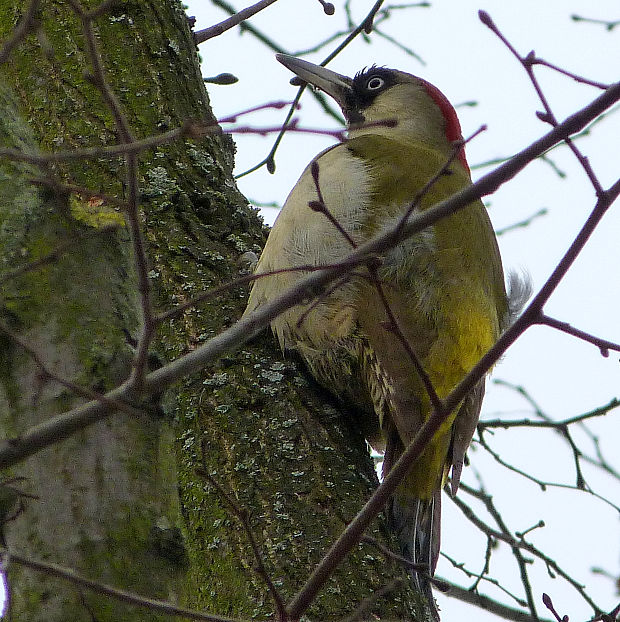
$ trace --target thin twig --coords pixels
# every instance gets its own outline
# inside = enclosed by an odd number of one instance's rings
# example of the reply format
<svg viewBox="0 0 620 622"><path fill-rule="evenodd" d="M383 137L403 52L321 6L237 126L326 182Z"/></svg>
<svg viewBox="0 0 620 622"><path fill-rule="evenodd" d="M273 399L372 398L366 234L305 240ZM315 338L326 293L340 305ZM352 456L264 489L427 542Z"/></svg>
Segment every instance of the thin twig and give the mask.
<svg viewBox="0 0 620 622"><path fill-rule="evenodd" d="M437 393L429 376L405 335L400 323L394 314L391 308L375 266L369 266L368 269L370 273L372 282L378 294L388 318L388 324L385 328L393 333L399 340L422 382L429 399L432 409L440 412L443 408L443 404Z"/></svg>
<svg viewBox="0 0 620 622"><path fill-rule="evenodd" d="M348 551L358 542L369 523L383 507L413 463L452 411L506 350L529 327L585 245L601 218L620 192L620 179L611 189L601 195L585 224L554 271L524 313L513 325L481 359L445 400L443 411L435 411L421 428L417 436L407 448L383 482L319 563L303 587L289 605L288 610L293 619L299 617L307 608L317 593ZM529 587L529 581L522 571L523 586ZM535 613L530 593L528 599ZM425 217L426 212L414 220ZM466 189L457 194L467 193Z"/></svg>
<svg viewBox="0 0 620 622"><path fill-rule="evenodd" d="M535 546L523 539L516 539L508 533L494 529L488 525L476 515L472 509L458 497L452 497L451 499L469 521L477 527L481 532L497 539L505 542L512 548L517 547L530 553L541 560L547 567L551 569L569 583L592 609L597 614L601 612L600 608L594 602L585 591L585 587L574 579L557 564L553 559L546 555ZM485 492L473 489L465 484L461 484L460 489L477 499L481 500L485 505L493 502Z"/></svg>
<svg viewBox="0 0 620 622"><path fill-rule="evenodd" d="M573 327L568 323L560 321L545 314L541 314L537 323L542 325L546 325L590 343L598 347L603 357L609 357L609 350L620 351L620 344L615 343L595 336Z"/></svg>
<svg viewBox="0 0 620 622"><path fill-rule="evenodd" d="M10 37L5 42L0 51L0 65L6 62L13 51L19 44L34 28L36 24L36 14L40 4L40 0L31 0L25 11L21 17L17 25L14 29Z"/></svg>
<svg viewBox="0 0 620 622"><path fill-rule="evenodd" d="M208 467L206 459L206 447L207 439L203 437L201 445L203 467L196 470L196 474L208 481L211 486L215 489L241 523L243 529L250 544L255 560L257 573L263 580L268 589L276 607L279 622L287 622L285 604L278 590L272 580L265 566L262 553L259 547L250 524L247 510L241 508L233 497L224 490L224 489L208 471Z"/></svg>
<svg viewBox="0 0 620 622"><path fill-rule="evenodd" d="M584 17L579 15L575 14L571 15L571 19L576 22L584 22L599 25L603 25L610 32L615 28L620 25L620 20L613 21L593 18Z"/></svg>
<svg viewBox="0 0 620 622"><path fill-rule="evenodd" d="M125 144L119 144L53 152L54 153L29 152L11 148L0 148L0 157L6 158L17 161L22 161L37 165L78 160L99 159L110 159L124 156L130 153L136 153L173 142L180 138L187 137L198 137L206 131L207 125L192 121L187 121L182 126L157 135L150 136L144 139Z"/></svg>
<svg viewBox="0 0 620 622"><path fill-rule="evenodd" d="M252 274L239 277L234 280L207 291L194 297L186 302L158 315L154 319L157 324L173 319L178 318L186 311L211 298L216 297L221 294L230 289L242 286L252 282L258 279L267 278L276 275L285 273L304 272L312 273L327 270L337 270L346 267L356 268L360 263L356 261L351 262L346 259L336 263L319 265L309 264ZM347 274L342 278L349 279L351 275ZM371 258L370 261L377 259Z"/></svg>
<svg viewBox="0 0 620 622"><path fill-rule="evenodd" d="M0 286L11 280L56 261L78 244L84 241L94 237L114 232L119 229L119 225L115 224L108 224L97 229L86 231L78 231L75 238L60 245L46 255L38 259L0 275Z"/></svg>
<svg viewBox="0 0 620 622"><path fill-rule="evenodd" d="M547 67L570 78L579 83L588 85L604 90L610 86L607 84L603 83L586 78L564 69L554 64L539 58L532 59L532 64L536 64Z"/></svg>
<svg viewBox="0 0 620 622"><path fill-rule="evenodd" d="M139 391L143 386L148 357L148 351L156 326L153 320L153 313L150 295L150 282L148 274L148 263L144 238L140 221L139 204L138 160L137 153L126 153L127 207L125 212L131 237L140 303L142 325L134 359L130 384ZM107 79L93 25L94 15L98 15L99 11L92 14L87 12L78 0L68 0L69 4L80 18L88 54L93 72L92 81L99 90L114 119L121 143L126 144L135 142L134 136L125 113ZM105 2L100 7L107 8Z"/></svg>
<svg viewBox="0 0 620 622"><path fill-rule="evenodd" d="M466 139L462 139L455 142L452 146L451 152L443 164L437 171L423 186L417 193L399 222L399 231L403 228L410 216L419 208L421 201L437 183L443 177L449 173L451 165L455 159L459 158L463 165L468 168L464 153L464 146L487 129L487 125L483 125Z"/></svg>
<svg viewBox="0 0 620 622"><path fill-rule="evenodd" d="M520 221L506 226L500 229L496 230L496 236L500 236L505 234L516 229L528 227L534 220L542 216L546 216L548 213L548 208L542 208L530 216Z"/></svg>
<svg viewBox="0 0 620 622"><path fill-rule="evenodd" d="M424 386L433 409L439 410L442 405L430 378L405 335L399 321L394 314L390 305L379 277L376 263L369 263L367 267L369 274L369 279L378 294L388 319L388 324L385 329L391 331L400 342L412 363ZM357 244L334 215L324 201L320 183L320 168L317 160L313 160L311 167L311 174L319 201L310 201L309 206L312 210L323 214L353 249L357 249ZM411 211L431 188L434 183L443 175L446 167L450 164L460 148L456 146L454 152L442 169L440 173L432 178L432 183L427 183L409 207L405 215L400 221L398 225L401 229Z"/></svg>
<svg viewBox="0 0 620 622"><path fill-rule="evenodd" d="M217 24L194 33L194 39L197 45L220 35L224 32L232 28L273 4L277 0L261 0L251 6L239 11L230 17Z"/></svg>
<svg viewBox="0 0 620 622"><path fill-rule="evenodd" d="M529 78L544 108L544 113L538 113L537 115L540 120L549 124L553 127L557 127L558 122L538 81L535 75L533 67L537 64L542 64L533 51L523 58L514 47L501 32L487 12L482 10L478 12L480 19L504 44L523 67ZM564 141L571 150L584 170L594 189L598 197L603 191L602 186L591 166L588 159L580 151L568 136ZM576 77L572 74L567 74L574 79ZM553 67L548 64L547 67Z"/></svg>
<svg viewBox="0 0 620 622"><path fill-rule="evenodd" d="M445 596L458 599L463 602L475 605L481 609L513 622L553 622L549 619L545 618L534 618L526 612L509 607L488 597L457 585L442 578L440 579L450 587Z"/></svg>
<svg viewBox="0 0 620 622"><path fill-rule="evenodd" d="M451 563L454 568L462 572L469 578L475 577L480 579L486 583L493 585L524 608L527 607L527 602L514 594L501 584L499 580L491 577L487 575L483 576L482 575L469 570L466 568L464 562L457 562L444 552L440 552L440 555ZM478 582L473 583L475 584L466 589L471 592L477 591L476 585ZM453 584L449 583L445 591L449 596ZM489 536L487 536L487 540L495 541ZM523 611L523 615L530 616ZM444 579L440 579L440 581L445 581Z"/></svg>
<svg viewBox="0 0 620 622"><path fill-rule="evenodd" d="M579 463L579 459L582 455L580 451L575 445L570 436L563 434L570 446L575 460L577 473L576 478L577 484L567 484L556 482L544 481L504 460L501 455L492 449L487 442L480 429L477 441L493 458L500 465L534 483L540 487L541 491L545 491L548 488L553 488L582 491L598 499L611 507L615 510L620 513L620 506L616 505L608 498L592 490L585 482Z"/></svg>
<svg viewBox="0 0 620 622"><path fill-rule="evenodd" d="M320 66L325 66L353 41L361 32L371 32L373 21L377 13L385 0L377 0L365 17L357 27L353 29L343 42L320 63ZM292 107L287 114L280 131L270 151L264 159L254 166L237 176L237 178L247 175L257 170L263 166L267 166L268 171L271 173L275 172L275 155L280 143L288 129L293 113ZM303 84L299 89L294 99L294 103L297 104L306 88L306 84ZM330 107L328 112L340 122L342 121L338 116L333 114ZM315 97L319 98L319 101L325 101L321 94L316 93ZM217 0L218 5L222 0Z"/></svg>
<svg viewBox="0 0 620 622"><path fill-rule="evenodd" d="M182 617L188 619L209 622L245 622L243 620L187 609L168 602L148 598L89 579L68 568L55 564L32 559L11 551L6 554L9 561L48 575L61 578L79 586L124 602L168 615Z"/></svg>
<svg viewBox="0 0 620 622"><path fill-rule="evenodd" d="M472 591L476 591L481 581L488 578L487 576L489 572L490 568L490 564L492 552L495 542L493 538L487 536L487 543L485 553L484 561L484 565L482 571L476 575L476 579L474 583L470 588Z"/></svg>
<svg viewBox="0 0 620 622"><path fill-rule="evenodd" d="M341 619L340 622L356 622L365 618L367 614L374 604L379 600L402 586L404 582L402 578L398 578L391 581L379 589L374 591L371 595L361 601L357 607L347 616Z"/></svg>
<svg viewBox="0 0 620 622"><path fill-rule="evenodd" d="M416 563L405 557L396 553L395 553L372 536L364 535L360 541L371 545L379 550L386 557L395 561L404 566L404 567L417 572L429 572L429 566L425 563ZM428 579L432 581L434 579L429 576Z"/></svg>
<svg viewBox="0 0 620 622"><path fill-rule="evenodd" d="M287 53L284 49L262 32L260 31L250 23L241 21L239 24L240 33L249 32L268 48L277 53ZM230 15L234 17L238 12L233 6L224 0L211 0L212 4L217 7L222 9Z"/></svg>
<svg viewBox="0 0 620 622"><path fill-rule="evenodd" d="M11 331L9 327L0 321L0 331L13 341L16 344L32 359L39 371L41 381L51 380L59 384L78 396L88 400L97 400L109 407L134 417L144 416L144 412L119 399L115 399L82 386L76 384L50 371L33 348L28 345L23 339Z"/></svg>
<svg viewBox="0 0 620 622"><path fill-rule="evenodd" d="M223 354L241 346L270 324L274 317L307 298L307 291L320 292L326 285L357 265L366 263L370 257L380 255L407 237L415 234L446 216L493 192L516 175L530 162L566 136L579 131L605 110L620 100L620 84L615 84L588 105L569 117L561 124L517 154L514 158L481 177L478 181L422 213L414 215L403 229L401 236L396 238L393 230L385 231L353 252L346 259L344 268L333 267L315 272L300 280L277 297L197 348L147 375L145 385L146 392L158 391L197 371ZM27 430L17 439L0 441L0 468L12 465L48 446L63 439L111 414L113 409L99 401L93 401L47 420ZM477 376L472 372L460 386L455 398L457 405L477 381L521 333L508 331L493 350L475 368ZM604 211L620 192L620 181L606 193L594 216L588 220L586 232L582 233L571 247L571 256L585 244L588 234L597 224L600 211ZM349 548L349 539L356 543L371 519L368 507L345 539L346 544L340 543L335 553ZM105 394L110 398L124 399L132 393L126 383ZM391 493L386 486L381 497L372 501L372 510L378 512ZM546 285L541 292L541 296L549 296L551 285ZM312 591L320 588L315 577L312 581ZM424 435L429 434L436 421L425 429ZM411 454L420 449L416 442L411 448ZM566 270L567 259L557 269ZM524 331L525 325L520 323L515 330Z"/></svg>
<svg viewBox="0 0 620 622"><path fill-rule="evenodd" d="M28 180L34 185L50 188L56 195L65 196L71 194L81 195L97 199L125 210L127 207L127 202L114 196L82 186L60 182L59 180L48 177L36 177Z"/></svg>
<svg viewBox="0 0 620 622"><path fill-rule="evenodd" d="M530 580L528 575L526 561L519 547L512 544L511 549L520 571L522 585L525 592L528 607L532 616L535 620L539 620L536 608ZM487 510L495 521L502 533L512 539L512 535L505 522L502 516L495 506L491 497L484 494L481 498Z"/></svg>
<svg viewBox="0 0 620 622"><path fill-rule="evenodd" d="M579 415L558 421L552 421L548 420L542 421L535 421L527 418L516 420L507 420L497 419L480 421L477 426L482 429L495 428L525 427L540 428L560 429L573 424L580 423L592 418L603 416L620 406L620 399L614 397L608 404Z"/></svg>

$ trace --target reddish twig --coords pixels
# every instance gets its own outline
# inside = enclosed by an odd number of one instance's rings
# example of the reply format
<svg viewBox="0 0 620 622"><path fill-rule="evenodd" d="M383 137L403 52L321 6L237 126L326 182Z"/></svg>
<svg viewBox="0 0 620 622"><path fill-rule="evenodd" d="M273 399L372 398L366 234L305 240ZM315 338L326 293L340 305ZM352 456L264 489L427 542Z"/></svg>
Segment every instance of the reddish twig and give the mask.
<svg viewBox="0 0 620 622"><path fill-rule="evenodd" d="M480 19L504 44L518 61L523 66L544 108L544 113L536 113L540 120L549 124L553 127L557 127L559 123L553 112L543 91L535 75L533 68L536 64L542 64L532 50L525 58L521 56L516 49L499 30L488 13L482 10L478 12ZM598 197L603 191L602 187L588 160L580 151L569 137L565 137L564 141L571 150L584 170L592 185ZM573 74L567 74L573 77Z"/></svg>
<svg viewBox="0 0 620 622"><path fill-rule="evenodd" d="M441 408L441 402L428 375L424 369L419 359L405 335L391 308L378 274L377 268L374 263L368 263L367 268L369 272L370 280L378 294L388 319L388 324L385 328L390 331L397 337L411 361L423 384L433 408L437 409ZM320 173L318 161L314 160L311 165L311 173L319 201L309 201L309 207L315 211L323 214L349 244L353 249L357 249L357 244L329 209L325 203L320 185ZM403 225L411 211L424 194L428 192L433 185L446 170L442 166L442 172L434 177L431 183L427 183L409 207L405 216L398 224L397 232L401 230ZM459 150L455 148L454 158ZM446 168L453 158L449 158Z"/></svg>
<svg viewBox="0 0 620 622"><path fill-rule="evenodd" d="M264 104L257 105L226 116L227 117L218 118L217 122L218 124L227 123L236 123L239 116L245 116L253 113L270 109L280 110L281 109L288 106L293 106L295 110L299 110L300 106L292 101L275 101Z"/></svg>
<svg viewBox="0 0 620 622"><path fill-rule="evenodd" d="M453 144L451 152L446 160L440 168L424 185L416 195L403 216L398 226L400 231L402 229L410 216L419 206L422 199L442 177L449 173L449 168L453 161L458 158L465 145L487 129L487 125L482 125L479 129L466 139L458 140Z"/></svg>
<svg viewBox="0 0 620 622"><path fill-rule="evenodd" d="M300 280L277 297L197 348L147 375L145 386L147 392L159 392L164 388L197 371L223 354L239 347L269 325L273 318L306 298L308 291L319 291L353 266L367 263L371 256L381 255L407 236L411 236L444 217L493 192L520 172L530 162L566 136L580 131L590 122L620 99L620 84L615 84L600 96L512 158L464 189L422 213L413 215L398 238L392 230L385 231L350 254L345 260L345 268L339 267L318 270ZM109 415L113 411L109 406L98 401L93 401L47 420L27 430L17 439L10 441L0 441L0 468L12 465L46 447L63 439ZM357 542L369 522L391 495L397 483L392 479L391 488L382 488L381 497L373 499L370 507L366 507L336 550L324 563L330 566L334 561L334 556L349 548L349 542ZM454 398L459 402L518 336L516 332L509 331L464 380ZM601 211L605 211L620 192L619 181L601 199L585 228L571 247L570 256L576 256L599 221ZM123 399L132 393L126 383L105 394L110 398ZM305 590L317 591L331 572L324 569ZM423 433L433 435L437 421L428 422ZM410 460L421 447L416 439L408 457L402 460ZM550 295L548 284L541 290L540 297ZM558 274L567 268L565 258L558 268ZM524 330L524 324L517 324L516 330Z"/></svg>
<svg viewBox="0 0 620 622"><path fill-rule="evenodd" d="M432 409L436 411L441 411L443 405L435 389L429 376L405 335L399 322L392 310L381 282L379 279L376 268L369 266L368 268L371 275L371 280L379 296L385 311L388 318L388 325L384 328L391 331L398 339L406 352L422 382L429 397Z"/></svg>
<svg viewBox="0 0 620 622"><path fill-rule="evenodd" d="M543 593L542 600L547 609L553 614L557 622L569 622L568 615L560 616L557 612L553 604L551 599L547 593Z"/></svg>
<svg viewBox="0 0 620 622"><path fill-rule="evenodd" d="M180 127L161 134L142 139L120 144L54 152L50 153L38 152L29 152L12 148L0 148L0 156L11 160L27 162L34 165L42 166L52 163L93 159L108 159L128 156L184 138L200 139L207 135L226 133L231 134L246 134L265 135L281 131L281 126L265 127L241 126L228 128L224 131L216 122L204 123L200 121L187 121ZM298 127L296 119L290 129L294 132L329 136L342 141L345 137L345 130ZM390 125L391 121L373 123L372 125Z"/></svg>
<svg viewBox="0 0 620 622"><path fill-rule="evenodd" d="M583 77L562 68L554 64L539 58L530 59L532 64L537 64L551 69L574 80L579 83L591 86L603 90L607 89L610 85Z"/></svg>
<svg viewBox="0 0 620 622"><path fill-rule="evenodd" d="M615 343L595 336L573 327L568 323L560 321L542 313L538 319L537 324L546 325L578 338L594 345L598 347L603 357L609 357L609 350L620 351L620 344Z"/></svg>
<svg viewBox="0 0 620 622"><path fill-rule="evenodd" d="M318 161L314 159L311 164L311 173L317 194L318 198L318 201L310 201L308 204L312 210L323 214L353 249L357 249L357 244L350 235L344 228L335 216L331 212L324 201L320 185L319 177L320 173Z"/></svg>
<svg viewBox="0 0 620 622"><path fill-rule="evenodd" d="M354 268L358 266L359 262L346 260L333 264L327 264L319 265L309 264L263 272L244 276L207 291L176 307L158 315L154 319L158 324L178 317L189 309L206 300L219 295L232 288L239 287L259 279L285 273L300 272L307 272L309 273L327 270L335 270L343 268ZM344 278L348 279L350 275L346 275Z"/></svg>
<svg viewBox="0 0 620 622"><path fill-rule="evenodd" d="M270 151L264 159L249 169L238 175L237 178L247 175L265 166L270 173L275 173L275 155L284 135L288 130L294 111L293 106L297 104L306 88L306 84L302 84L299 89L294 99L294 103L289 110L285 119ZM377 0L367 14L357 27L355 27L342 43L321 62L321 66L325 66L353 41L362 32L371 33L375 17L385 0ZM340 121L337 116L325 102L324 98L319 94L315 94L319 101L329 115Z"/></svg>
<svg viewBox="0 0 620 622"><path fill-rule="evenodd" d="M381 510L411 466L450 414L515 341L535 322L543 307L587 242L590 236L611 204L620 193L620 179L608 191L602 192L596 205L583 227L554 271L525 311L481 359L444 401L442 410L435 410L403 453L387 477L330 549L288 607L289 613L295 620L305 611L327 579L359 539L370 522ZM458 195L467 194L468 187ZM418 217L424 218L428 211ZM605 97L608 91L600 97Z"/></svg>

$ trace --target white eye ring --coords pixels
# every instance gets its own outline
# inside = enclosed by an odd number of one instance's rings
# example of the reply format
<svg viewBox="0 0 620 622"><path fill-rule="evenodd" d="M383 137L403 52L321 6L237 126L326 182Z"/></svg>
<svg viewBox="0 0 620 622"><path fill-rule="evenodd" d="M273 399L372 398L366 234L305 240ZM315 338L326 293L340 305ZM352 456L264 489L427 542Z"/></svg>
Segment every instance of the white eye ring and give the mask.
<svg viewBox="0 0 620 622"><path fill-rule="evenodd" d="M381 78L377 76L373 76L367 81L366 87L368 90L375 91L381 89L385 85L385 81Z"/></svg>

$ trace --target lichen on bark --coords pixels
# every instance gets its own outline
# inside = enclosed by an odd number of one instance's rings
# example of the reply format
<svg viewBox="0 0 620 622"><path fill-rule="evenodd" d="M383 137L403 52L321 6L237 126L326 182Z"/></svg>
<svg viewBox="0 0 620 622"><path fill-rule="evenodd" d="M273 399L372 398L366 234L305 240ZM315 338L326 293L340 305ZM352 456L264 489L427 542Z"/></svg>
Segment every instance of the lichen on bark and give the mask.
<svg viewBox="0 0 620 622"><path fill-rule="evenodd" d="M266 334L158 397L161 406L135 420L119 413L26 460L11 472L25 476L29 491L39 496L6 531L9 547L78 569L86 575L147 596L169 599L225 615L267 618L275 611L239 523L218 494L195 470L204 467L247 513L270 575L286 599L295 593L326 549L377 485L373 466L355 422L292 362L283 359L270 335ZM66 198L32 185L30 177L47 175L124 199L124 159L99 159L56 164L42 170L3 159L0 174L10 181L0 191L0 236L4 236L1 270L6 271L42 256L78 235L92 233L110 220L119 224L117 231L85 236L56 261L5 284L0 295L0 317L29 343L56 374L102 392L121 382L129 372L139 325L139 309L129 236L119 207L93 204L77 193ZM266 236L261 221L238 192L232 178L233 146L229 136L212 136L199 141L178 141L141 154L139 179L142 224L147 244L154 309L163 311L240 275L238 259L247 250L259 252ZM95 86L84 76L88 61L79 24L66 2L45 2L39 17L43 36L30 35L0 71L7 92L2 91L1 145L49 151L113 144L118 140L113 120ZM138 139L162 132L193 118L212 119L188 23L179 3L172 0L115 3L95 24L109 80ZM0 335L0 400L3 434L12 436L81 402L70 390L51 382L41 382L38 367L9 337ZM153 614L89 594L80 595L74 586L11 566L14 620L84 620L90 607L99 621L159 619ZM246 287L234 287L160 326L151 359L159 365L189 351L234 322L245 308ZM405 572L370 547L362 544L345 560L308 614L314 619L336 619L351 611L363 598ZM374 604L375 617L409 619L416 608L404 587ZM389 543L382 521L372 525L372 536ZM0 35L7 37L14 18L1 24ZM22 3L14 2L8 13L17 14Z"/></svg>

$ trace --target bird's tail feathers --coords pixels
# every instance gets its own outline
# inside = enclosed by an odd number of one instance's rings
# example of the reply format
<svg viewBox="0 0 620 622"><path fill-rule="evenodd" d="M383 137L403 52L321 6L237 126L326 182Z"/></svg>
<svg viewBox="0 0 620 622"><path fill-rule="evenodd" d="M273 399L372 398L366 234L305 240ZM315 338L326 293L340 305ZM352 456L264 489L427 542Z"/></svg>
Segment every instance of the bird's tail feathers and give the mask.
<svg viewBox="0 0 620 622"><path fill-rule="evenodd" d="M407 482L406 478L390 501L388 508L388 525L398 538L403 557L420 568L408 568L416 590L425 596L434 619L439 621L439 617L432 591L431 581L438 559L440 548L441 503L441 490L435 491L429 500L418 499L407 493ZM402 446L399 439L390 438L389 434L384 460L383 474L387 474L402 452Z"/></svg>
<svg viewBox="0 0 620 622"><path fill-rule="evenodd" d="M420 568L409 568L413 583L417 590L427 598L433 617L438 620L439 616L435 604L430 580L434 573L437 562L440 546L440 533L441 491L436 491L430 500L414 500L397 496L392 498L389 510L389 522L391 528L397 536L400 544L403 556Z"/></svg>

